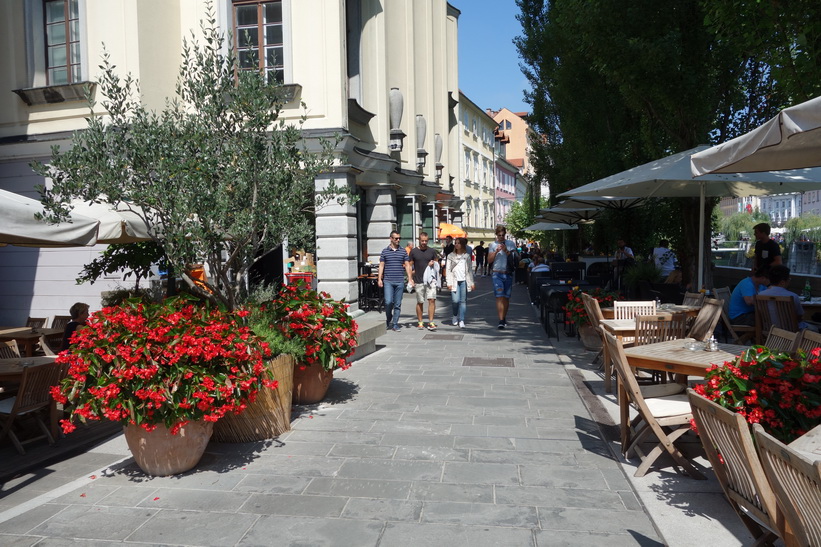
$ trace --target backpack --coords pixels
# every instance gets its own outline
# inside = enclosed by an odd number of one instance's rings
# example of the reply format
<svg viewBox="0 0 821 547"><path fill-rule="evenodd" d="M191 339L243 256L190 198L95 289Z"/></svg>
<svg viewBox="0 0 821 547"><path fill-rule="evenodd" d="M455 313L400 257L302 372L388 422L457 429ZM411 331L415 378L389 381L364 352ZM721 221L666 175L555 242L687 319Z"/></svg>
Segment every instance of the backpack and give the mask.
<svg viewBox="0 0 821 547"><path fill-rule="evenodd" d="M521 259L519 254L517 250L513 250L508 253L507 259L507 275L513 275Z"/></svg>

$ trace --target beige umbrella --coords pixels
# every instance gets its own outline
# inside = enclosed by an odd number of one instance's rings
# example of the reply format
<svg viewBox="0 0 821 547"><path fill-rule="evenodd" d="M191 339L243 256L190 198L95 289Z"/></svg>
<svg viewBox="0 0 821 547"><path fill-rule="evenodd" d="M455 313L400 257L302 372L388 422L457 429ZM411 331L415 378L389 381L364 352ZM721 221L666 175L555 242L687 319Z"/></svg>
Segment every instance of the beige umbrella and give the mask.
<svg viewBox="0 0 821 547"><path fill-rule="evenodd" d="M536 220L552 223L562 223L570 225L585 224L591 224L601 213L603 209L597 208L562 208L558 206L553 207L541 210Z"/></svg>
<svg viewBox="0 0 821 547"><path fill-rule="evenodd" d="M0 245L9 245L39 247L57 247L90 246L96 243L98 223L96 219L74 213L70 215L69 221L55 224L35 219L35 214L45 212L42 205L39 201L11 192L0 190Z"/></svg>
<svg viewBox="0 0 821 547"><path fill-rule="evenodd" d="M145 220L143 211L138 207L121 203L117 205L106 203L85 202L80 200L75 200L71 202L72 211L98 220L100 224L97 242L106 244L121 243L130 243L151 240L151 229Z"/></svg>
<svg viewBox="0 0 821 547"><path fill-rule="evenodd" d="M538 222L534 224L523 229L525 231L549 231L572 230L576 230L579 228L575 225L571 225L564 223L558 223Z"/></svg>
<svg viewBox="0 0 821 547"><path fill-rule="evenodd" d="M783 110L775 117L757 128L736 138L692 155L691 162L691 171L694 177L712 173L739 173L758 172L821 166L821 96L810 100Z"/></svg>

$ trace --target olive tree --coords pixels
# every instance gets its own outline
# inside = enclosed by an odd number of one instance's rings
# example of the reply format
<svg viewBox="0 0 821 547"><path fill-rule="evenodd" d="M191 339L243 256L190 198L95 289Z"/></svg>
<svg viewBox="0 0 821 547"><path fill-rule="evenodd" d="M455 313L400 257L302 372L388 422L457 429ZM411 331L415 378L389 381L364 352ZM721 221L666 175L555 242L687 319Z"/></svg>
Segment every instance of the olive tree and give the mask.
<svg viewBox="0 0 821 547"><path fill-rule="evenodd" d="M333 143L316 140L309 144L302 134L304 119L288 124L281 116L284 101L281 87L267 82L263 73L240 71L225 35L219 31L212 11L201 24L202 38L191 37L185 40L175 94L159 113L142 105L139 84L131 75L120 77L106 52L103 56L99 86L105 113L96 113L89 93L91 112L84 130L75 132L70 150L53 149L50 164L31 164L37 172L51 179L52 185L40 189L49 220L64 218L72 199L127 204L149 223L153 240L161 247L174 271L190 273L192 264L207 263L209 280L193 286L202 296L233 309L244 297L246 273L261 256L279 246L285 239L306 241L313 234L314 210L332 200L343 202L351 196L331 182L321 194L315 191L315 178L333 166Z"/></svg>

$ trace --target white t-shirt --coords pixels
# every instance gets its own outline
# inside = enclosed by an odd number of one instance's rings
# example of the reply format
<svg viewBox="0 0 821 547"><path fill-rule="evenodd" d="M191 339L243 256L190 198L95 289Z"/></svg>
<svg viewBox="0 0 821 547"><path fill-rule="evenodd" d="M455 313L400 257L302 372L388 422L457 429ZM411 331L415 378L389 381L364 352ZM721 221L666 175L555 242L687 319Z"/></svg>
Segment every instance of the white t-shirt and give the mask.
<svg viewBox="0 0 821 547"><path fill-rule="evenodd" d="M660 269L663 276L668 276L675 268L675 253L670 249L662 247L658 247L653 249L653 257L656 267Z"/></svg>
<svg viewBox="0 0 821 547"><path fill-rule="evenodd" d="M499 272L505 272L507 269L507 259L509 255L502 253L496 253L493 265L491 270ZM495 252L500 249L501 243L494 241L488 245L488 253ZM515 251L516 247L512 240L505 240L505 244L509 252Z"/></svg>

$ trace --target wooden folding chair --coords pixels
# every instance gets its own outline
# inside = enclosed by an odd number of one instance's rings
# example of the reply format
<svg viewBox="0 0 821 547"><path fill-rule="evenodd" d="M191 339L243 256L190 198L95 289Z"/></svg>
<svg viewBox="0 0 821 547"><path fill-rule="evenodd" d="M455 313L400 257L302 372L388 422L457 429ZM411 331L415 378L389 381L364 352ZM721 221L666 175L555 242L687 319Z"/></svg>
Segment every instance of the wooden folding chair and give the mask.
<svg viewBox="0 0 821 547"><path fill-rule="evenodd" d="M61 352L60 345L54 337L41 336L39 341L39 345L43 352L47 356L55 356Z"/></svg>
<svg viewBox="0 0 821 547"><path fill-rule="evenodd" d="M26 327L35 328L44 328L46 324L48 318L44 318L28 317L26 324Z"/></svg>
<svg viewBox="0 0 821 547"><path fill-rule="evenodd" d="M9 340L7 341L0 341L0 358L17 358L21 357L18 345L16 340Z"/></svg>
<svg viewBox="0 0 821 547"><path fill-rule="evenodd" d="M756 541L755 545L770 544L778 538L778 529L775 522L776 514L775 496L766 477L755 448L749 426L741 415L724 408L688 389L687 391L698 433L708 459L728 501Z"/></svg>
<svg viewBox="0 0 821 547"><path fill-rule="evenodd" d="M797 342L795 351L802 350L808 354L816 348L821 348L821 334L815 332L808 329L803 329L801 332L800 338Z"/></svg>
<svg viewBox="0 0 821 547"><path fill-rule="evenodd" d="M628 431L622 431L622 452L628 459L634 451L642 460L634 475L638 477L644 476L660 456L666 453L693 478L706 479L679 450L675 445L676 441L690 430L690 422L692 415L686 394L681 393L650 398L645 398L629 365L622 346L616 337L602 329L606 344L620 383L620 390L624 390L628 402L638 415L626 426ZM657 440L657 444L649 451L645 453L640 443L653 437Z"/></svg>
<svg viewBox="0 0 821 547"><path fill-rule="evenodd" d="M683 300L682 305L687 306L702 306L705 299L705 294L698 292L685 292Z"/></svg>
<svg viewBox="0 0 821 547"><path fill-rule="evenodd" d="M753 339L755 335L755 327L751 325L733 324L729 316L729 312L731 296L731 292L729 287L724 287L715 289L717 299L722 300L722 310L721 319L728 335L728 338L735 344L741 344Z"/></svg>
<svg viewBox="0 0 821 547"><path fill-rule="evenodd" d="M597 300L586 293L582 292L581 295L583 305L592 326L599 333L599 324L603 317L599 303ZM596 363L597 360L603 356L603 346L593 359L592 363Z"/></svg>
<svg viewBox="0 0 821 547"><path fill-rule="evenodd" d="M763 468L775 495L778 515L775 520L781 535L787 545L812 546L821 546L821 460L812 461L804 455L766 433L760 424L753 424L753 432Z"/></svg>
<svg viewBox="0 0 821 547"><path fill-rule="evenodd" d="M48 409L52 402L50 394L50 388L58 384L63 374L63 366L55 362L37 366L25 367L17 396L6 399L0 400L0 418L5 417L0 434L0 441L8 435L20 455L26 453L22 445L44 438L48 440L49 444L53 444L54 440L48 427L40 415L40 411ZM43 435L21 441L13 429L17 419L30 415L35 419Z"/></svg>
<svg viewBox="0 0 821 547"><path fill-rule="evenodd" d="M765 341L764 346L773 351L788 353L792 353L796 350L796 346L799 341L799 333L795 332L790 332L772 325Z"/></svg>
<svg viewBox="0 0 821 547"><path fill-rule="evenodd" d="M71 320L71 315L55 315L50 328L64 330L67 325Z"/></svg>
<svg viewBox="0 0 821 547"><path fill-rule="evenodd" d="M712 299L704 299L702 306L689 331L687 336L696 340L703 341L708 340L712 335L717 324L720 319L722 310L722 304L720 300Z"/></svg>
<svg viewBox="0 0 821 547"><path fill-rule="evenodd" d="M633 319L638 315L656 315L656 301L614 301L614 319Z"/></svg>
<svg viewBox="0 0 821 547"><path fill-rule="evenodd" d="M635 346L645 345L685 338L687 328L687 317L685 313L677 313L673 314L641 315L636 317ZM667 373L659 371L650 371L646 373L642 372L637 374L638 382L667 383Z"/></svg>
<svg viewBox="0 0 821 547"><path fill-rule="evenodd" d="M763 344L765 335L769 333L771 327L774 326L792 332L798 332L798 320L796 312L795 303L792 297L788 296L784 296L762 295L760 294L755 296L756 331L756 344Z"/></svg>

